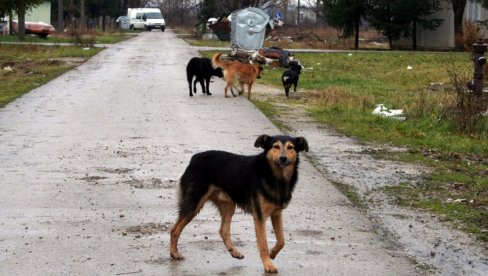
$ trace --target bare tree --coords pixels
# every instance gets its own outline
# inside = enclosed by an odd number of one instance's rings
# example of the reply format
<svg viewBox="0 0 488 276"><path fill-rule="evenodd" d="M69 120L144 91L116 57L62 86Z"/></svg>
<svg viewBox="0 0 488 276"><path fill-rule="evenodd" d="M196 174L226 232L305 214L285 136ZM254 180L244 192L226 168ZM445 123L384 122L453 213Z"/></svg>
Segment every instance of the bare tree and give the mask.
<svg viewBox="0 0 488 276"><path fill-rule="evenodd" d="M62 0L58 0L58 13L57 24L57 28L58 32L63 32L64 28L64 1Z"/></svg>

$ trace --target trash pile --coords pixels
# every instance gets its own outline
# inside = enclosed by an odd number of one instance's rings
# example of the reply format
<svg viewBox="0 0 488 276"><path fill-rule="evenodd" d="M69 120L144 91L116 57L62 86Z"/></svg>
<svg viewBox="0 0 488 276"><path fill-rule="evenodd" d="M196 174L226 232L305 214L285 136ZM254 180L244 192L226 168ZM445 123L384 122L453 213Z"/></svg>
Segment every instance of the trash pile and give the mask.
<svg viewBox="0 0 488 276"><path fill-rule="evenodd" d="M403 113L403 110L401 109L391 109L387 108L384 104L377 104L375 108L372 113L372 114L386 117L398 120L405 120L406 118Z"/></svg>

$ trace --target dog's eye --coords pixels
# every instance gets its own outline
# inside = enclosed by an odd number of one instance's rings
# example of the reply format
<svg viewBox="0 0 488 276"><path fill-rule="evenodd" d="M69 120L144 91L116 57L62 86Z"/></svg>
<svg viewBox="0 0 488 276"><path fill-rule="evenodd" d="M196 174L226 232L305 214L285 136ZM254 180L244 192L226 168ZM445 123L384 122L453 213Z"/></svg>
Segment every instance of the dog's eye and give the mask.
<svg viewBox="0 0 488 276"><path fill-rule="evenodd" d="M288 145L287 148L289 150L293 150L294 148L294 146L292 145Z"/></svg>
<svg viewBox="0 0 488 276"><path fill-rule="evenodd" d="M280 149L280 146L278 145L273 145L273 148L276 149Z"/></svg>

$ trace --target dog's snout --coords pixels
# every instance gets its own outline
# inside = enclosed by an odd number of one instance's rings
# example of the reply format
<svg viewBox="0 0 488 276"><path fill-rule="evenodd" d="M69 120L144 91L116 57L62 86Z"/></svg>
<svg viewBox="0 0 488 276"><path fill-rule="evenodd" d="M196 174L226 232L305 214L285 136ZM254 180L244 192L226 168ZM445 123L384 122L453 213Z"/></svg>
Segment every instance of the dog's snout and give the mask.
<svg viewBox="0 0 488 276"><path fill-rule="evenodd" d="M279 158L280 162L284 163L287 162L287 157L285 156L280 156Z"/></svg>

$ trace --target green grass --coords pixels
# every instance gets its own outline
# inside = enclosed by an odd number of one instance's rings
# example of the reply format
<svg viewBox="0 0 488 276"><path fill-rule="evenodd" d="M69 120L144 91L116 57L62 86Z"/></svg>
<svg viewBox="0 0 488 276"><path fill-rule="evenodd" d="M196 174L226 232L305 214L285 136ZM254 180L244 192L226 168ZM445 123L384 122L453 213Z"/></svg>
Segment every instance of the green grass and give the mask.
<svg viewBox="0 0 488 276"><path fill-rule="evenodd" d="M37 45L0 45L0 107L4 106L22 95L60 75L72 69L76 64L66 64L62 58L80 58L81 63L102 50L93 48L87 50L77 47L41 46ZM4 70L9 67L13 70Z"/></svg>
<svg viewBox="0 0 488 276"><path fill-rule="evenodd" d="M95 44L114 44L125 40L131 36L124 33L114 33L110 34L106 33L101 33L97 34L86 34L81 36L85 40L89 39L94 41ZM78 40L74 36L60 35L53 35L46 38L42 38L38 36L34 35L26 35L24 42L35 43L70 43L74 43ZM17 35L9 35L7 36L0 36L0 44L3 42L19 42Z"/></svg>
<svg viewBox="0 0 488 276"><path fill-rule="evenodd" d="M429 147L447 152L478 153L488 152L488 126L486 122L479 133L468 135L456 133L450 123L439 119L445 104L452 99L452 91L426 91L431 83L444 83L447 88L450 80L446 69L455 68L463 72L468 72L472 66L467 53L416 53L396 52L394 53L354 53L351 57L346 53L302 54L295 55L306 68L301 76L299 90L303 91L301 101L311 116L319 122L332 125L348 134L367 140L413 147ZM407 117L405 122L371 115L372 110L380 102L392 109L403 109ZM280 87L280 77L283 70L267 70L263 75L261 81ZM412 66L414 70L407 70L408 65Z"/></svg>
<svg viewBox="0 0 488 276"><path fill-rule="evenodd" d="M343 133L369 142L402 146L411 149L405 153L386 153L377 157L419 164L429 168L430 173L423 175L423 181L415 185L402 183L384 189L398 204L430 211L445 220L452 222L454 226L475 235L482 241L488 241L488 120L486 116L480 119L478 131L473 133L459 133L451 121L442 116L446 111L446 107L455 97L447 70L453 70L464 76L471 78L473 66L468 53L421 53L401 52L379 53L375 52L355 53L351 55L347 53L295 54L306 68L302 73L299 84L300 99L285 99L284 95L260 97L253 101L265 114L286 127L286 122L277 117L286 107L302 109L319 124L332 126ZM376 104L382 103L393 109L404 109L407 119L402 121L371 115ZM280 77L284 69L267 69L259 81L281 88ZM428 91L430 83L444 83L439 91ZM413 70L406 70L408 65L413 66ZM455 199L466 199L458 203ZM287 128L280 126L283 131Z"/></svg>

